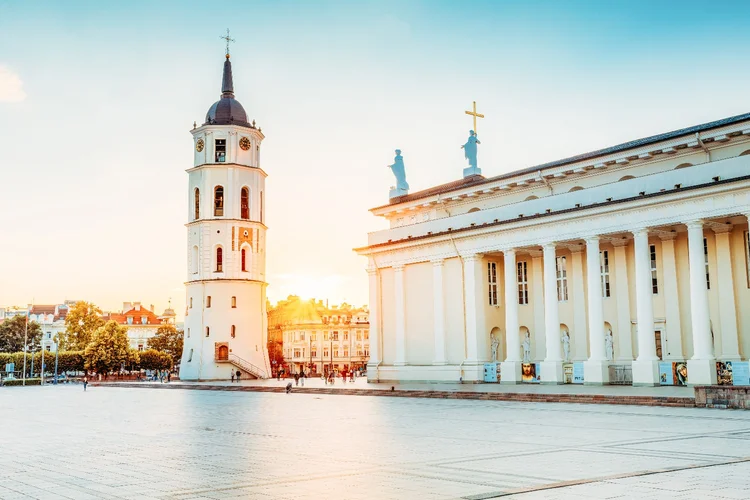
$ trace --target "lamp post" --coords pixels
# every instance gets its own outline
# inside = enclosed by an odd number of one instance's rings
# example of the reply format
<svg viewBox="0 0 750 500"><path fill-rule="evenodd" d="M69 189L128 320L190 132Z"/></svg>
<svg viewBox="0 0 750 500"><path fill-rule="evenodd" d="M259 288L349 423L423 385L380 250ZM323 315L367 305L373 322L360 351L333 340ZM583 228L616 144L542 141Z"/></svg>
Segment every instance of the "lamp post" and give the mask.
<svg viewBox="0 0 750 500"><path fill-rule="evenodd" d="M58 381L58 369L59 347L59 331L55 336L55 342L56 348L55 355L55 359L54 378L53 385L57 385Z"/></svg>
<svg viewBox="0 0 750 500"><path fill-rule="evenodd" d="M41 359L40 376L41 380L39 385L44 385L44 367L45 369L44 360L44 350L45 352L44 343L44 325L45 327L44 313L42 313L42 330L40 340Z"/></svg>
<svg viewBox="0 0 750 500"><path fill-rule="evenodd" d="M29 311L27 311L26 316L24 336L24 359L23 364L22 383L25 387L26 375L26 367L27 351L28 345L27 347L28 329L28 317ZM33 368L33 356L32 358L32 370Z"/></svg>

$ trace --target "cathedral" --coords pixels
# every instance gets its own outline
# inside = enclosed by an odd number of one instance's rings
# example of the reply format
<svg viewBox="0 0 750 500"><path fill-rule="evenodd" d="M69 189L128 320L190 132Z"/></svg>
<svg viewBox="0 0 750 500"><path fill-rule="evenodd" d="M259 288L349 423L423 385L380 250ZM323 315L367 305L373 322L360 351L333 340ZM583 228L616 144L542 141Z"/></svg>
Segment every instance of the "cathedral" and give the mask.
<svg viewBox="0 0 750 500"><path fill-rule="evenodd" d="M268 378L270 371L267 344L265 245L266 235L264 194L266 173L260 168L260 146L264 136L235 97L230 57L228 49L224 63L220 99L211 106L202 125L193 129L194 166L188 169L187 246L186 314L184 328L184 346L179 376L183 380L206 380L229 379L233 372L240 372L243 377Z"/></svg>
<svg viewBox="0 0 750 500"><path fill-rule="evenodd" d="M354 250L368 259L370 310L369 381L489 381L507 383L675 385L709 384L731 380L733 366L734 384L750 384L747 359L750 354L750 274L750 113L632 141L492 177L483 177L476 161L477 140L473 131L464 149L470 165L459 180L410 194L397 159L393 169L398 181L387 204L370 210L387 221L390 228L369 234L367 246Z"/></svg>

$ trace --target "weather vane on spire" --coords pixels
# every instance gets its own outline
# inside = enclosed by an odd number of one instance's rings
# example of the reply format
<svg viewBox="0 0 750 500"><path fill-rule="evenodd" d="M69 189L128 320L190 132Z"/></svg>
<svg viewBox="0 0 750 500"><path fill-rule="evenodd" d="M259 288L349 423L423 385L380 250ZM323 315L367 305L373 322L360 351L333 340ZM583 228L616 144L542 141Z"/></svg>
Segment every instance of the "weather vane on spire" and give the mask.
<svg viewBox="0 0 750 500"><path fill-rule="evenodd" d="M226 34L226 36L221 36L220 39L222 39L226 40L226 56L227 60L230 56L229 49L229 43L231 42L235 42L235 39L231 38L230 35L230 31L231 30L227 29Z"/></svg>

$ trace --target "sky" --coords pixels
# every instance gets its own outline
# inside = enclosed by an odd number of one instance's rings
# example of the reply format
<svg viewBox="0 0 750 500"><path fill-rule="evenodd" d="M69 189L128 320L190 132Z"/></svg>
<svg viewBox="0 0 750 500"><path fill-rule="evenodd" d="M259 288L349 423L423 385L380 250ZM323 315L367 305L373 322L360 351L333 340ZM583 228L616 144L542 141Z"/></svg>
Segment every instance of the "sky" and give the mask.
<svg viewBox="0 0 750 500"><path fill-rule="evenodd" d="M192 166L192 123L201 124L210 105L219 98L226 28L236 40L231 47L236 97L263 130L263 167L269 176L266 183L268 296L273 303L291 294L359 305L367 304L366 260L351 250L366 244L368 232L387 228L386 222L367 211L388 202L394 149L401 148L411 192L460 178L466 164L460 147L466 140L472 119L464 113L474 100L485 117L478 124L479 166L488 177L631 140L749 111L750 2L724 1L719 8L701 1L616 1L302 1L144 2L0 0L0 306L61 302L66 299L90 300L106 310L120 310L123 301L140 301L162 311L170 297L178 314L185 310L187 170Z"/></svg>

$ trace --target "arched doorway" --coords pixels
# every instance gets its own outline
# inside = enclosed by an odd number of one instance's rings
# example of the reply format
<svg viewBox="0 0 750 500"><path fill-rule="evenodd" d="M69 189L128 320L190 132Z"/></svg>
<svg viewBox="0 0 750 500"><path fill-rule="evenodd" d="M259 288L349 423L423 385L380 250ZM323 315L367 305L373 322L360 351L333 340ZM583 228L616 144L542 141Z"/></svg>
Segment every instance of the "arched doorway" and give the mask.
<svg viewBox="0 0 750 500"><path fill-rule="evenodd" d="M218 359L221 360L228 360L228 353L229 353L227 345L220 345L218 351Z"/></svg>

